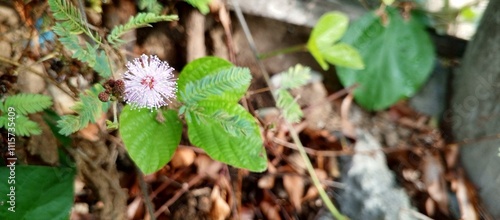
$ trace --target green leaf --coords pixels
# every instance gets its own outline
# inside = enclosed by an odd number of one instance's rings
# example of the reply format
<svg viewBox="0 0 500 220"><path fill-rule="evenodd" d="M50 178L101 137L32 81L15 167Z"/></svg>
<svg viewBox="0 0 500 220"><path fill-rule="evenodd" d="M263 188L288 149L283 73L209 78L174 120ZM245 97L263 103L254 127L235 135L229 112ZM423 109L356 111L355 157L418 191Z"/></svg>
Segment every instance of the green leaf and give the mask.
<svg viewBox="0 0 500 220"><path fill-rule="evenodd" d="M160 14L163 8L163 6L156 0L139 0L139 1L138 5L141 10L146 10L149 12L156 14Z"/></svg>
<svg viewBox="0 0 500 220"><path fill-rule="evenodd" d="M179 78L177 82L178 86L178 92L177 96L179 97L181 91L185 91L185 89L188 83L197 81L208 75L215 74L219 71L225 69L229 68L233 66L229 61L216 57L207 56L207 57L200 58L192 61L186 65L180 73Z"/></svg>
<svg viewBox="0 0 500 220"><path fill-rule="evenodd" d="M238 115L241 111L241 106L235 103L226 102L218 101L205 101L200 103L199 102L196 106L188 107L185 109L191 113L186 121L189 123L193 123L195 121L201 126L210 123L206 120L208 119L219 122L224 129L227 134L234 136L240 135L245 136L251 133L254 128L254 122L247 120L248 118ZM191 116L194 116L196 120L193 121Z"/></svg>
<svg viewBox="0 0 500 220"><path fill-rule="evenodd" d="M307 47L309 51L321 67L325 71L329 69L329 65L328 64L324 58L323 55L317 45L314 41L309 40Z"/></svg>
<svg viewBox="0 0 500 220"><path fill-rule="evenodd" d="M71 208L74 202L73 189L75 170L68 168L47 167L37 166L20 166L17 164L14 168L6 167L0 167L0 175L4 181L0 181L0 193L2 197L3 204L0 210L0 219L43 219L62 220L69 219ZM11 187L15 187L14 191L15 213L8 210L10 206L9 201L11 197L7 194L12 194ZM15 182L9 183L9 180L14 180ZM14 179L7 179L9 178L13 175Z"/></svg>
<svg viewBox="0 0 500 220"><path fill-rule="evenodd" d="M349 45L344 43L338 43L323 50L323 54L326 61L337 66L346 67L356 69L364 69L364 64L363 60L356 49Z"/></svg>
<svg viewBox="0 0 500 220"><path fill-rule="evenodd" d="M473 7L468 6L460 9L459 16L463 18L465 19L463 20L470 22L474 22L478 17L477 13L471 8Z"/></svg>
<svg viewBox="0 0 500 220"><path fill-rule="evenodd" d="M58 132L64 135L68 135L86 127L90 122L95 123L97 119L101 117L102 113L107 112L109 106L109 102L103 102L99 100L98 95L101 92L105 89L99 84L95 84L90 90L86 90L85 93L80 94L80 101L75 104L72 108L78 115L77 116L71 115L62 116L57 126L62 129Z"/></svg>
<svg viewBox="0 0 500 220"><path fill-rule="evenodd" d="M263 172L267 167L267 158L258 126L251 114L246 111L243 107L235 103L223 103L219 101L206 101L199 104L198 108L194 110L190 108L186 108L186 121L188 125L188 136L193 145L197 146L205 150L208 155L214 159L239 168L244 168L256 172ZM232 121L226 120L216 117L204 117L210 115L217 116L222 110L224 114L238 118ZM228 131L228 129L244 129L244 135L234 135L234 133Z"/></svg>
<svg viewBox="0 0 500 220"><path fill-rule="evenodd" d="M51 97L45 95L37 94L28 94L22 93L6 98L5 103L6 108L10 107L14 107L16 114L20 114L24 115L39 112L53 105Z"/></svg>
<svg viewBox="0 0 500 220"><path fill-rule="evenodd" d="M120 116L119 130L127 151L132 159L145 174L149 174L161 169L164 165L170 161L174 153L180 142L182 131L182 124L178 118L177 112L170 110L162 112L165 120L162 124L156 120L158 112L154 111L136 110L132 109L130 105L126 105Z"/></svg>
<svg viewBox="0 0 500 220"><path fill-rule="evenodd" d="M197 8L201 13L205 15L209 12L210 12L209 3L213 0L186 0L186 2L192 5L192 6Z"/></svg>
<svg viewBox="0 0 500 220"><path fill-rule="evenodd" d="M340 12L330 12L323 15L319 20L313 29L307 44L307 47L310 52L324 70L328 70L328 64L326 63L320 50L320 48L330 47L343 36L348 26L349 21L348 17L344 14Z"/></svg>
<svg viewBox="0 0 500 220"><path fill-rule="evenodd" d="M119 38L127 32L137 28L151 26L150 24L162 21L169 21L178 20L178 15L172 15L169 16L165 15L159 15L152 13L139 13L135 16L131 17L127 23L123 25L119 25L112 29L111 33L107 37L108 42L112 44L113 46L117 47L121 45L124 41Z"/></svg>
<svg viewBox="0 0 500 220"><path fill-rule="evenodd" d="M337 67L338 76L343 85L347 87L356 83L360 86L354 91L356 101L364 107L370 110L378 110L386 108L403 98L412 96L426 80L431 72L435 58L433 45L423 27L413 16L406 22L395 8L387 7L388 20L385 27L380 19L375 13L367 14L351 25L342 41L359 49L360 56L366 61L364 70L354 70L341 67Z"/></svg>
<svg viewBox="0 0 500 220"><path fill-rule="evenodd" d="M21 136L39 135L43 132L42 131L40 127L36 122L29 120L29 118L25 116L21 115L17 115L15 119L15 134Z"/></svg>
<svg viewBox="0 0 500 220"><path fill-rule="evenodd" d="M64 25L65 29L71 32L71 34L79 34L85 31L88 28L83 24L85 24L84 20L77 8L68 0L50 0L48 1L50 9L53 13L53 15L56 20L65 21Z"/></svg>
<svg viewBox="0 0 500 220"><path fill-rule="evenodd" d="M49 0L48 3L51 10L55 19L61 22L60 26L57 27L55 31L59 36L64 37L71 35L76 35L84 33L90 37L98 42L101 42L100 37L89 29L86 22L83 18L78 9L68 0Z"/></svg>
<svg viewBox="0 0 500 220"><path fill-rule="evenodd" d="M299 64L295 65L297 66L291 67L286 71L279 74L279 78L275 78L280 82L276 82L278 88L281 89L288 89L297 88L299 87L307 84L311 78L311 70L309 67L305 67Z"/></svg>
<svg viewBox="0 0 500 220"><path fill-rule="evenodd" d="M0 118L0 128L5 127L6 127L6 126L8 122L7 115L1 115Z"/></svg>
<svg viewBox="0 0 500 220"><path fill-rule="evenodd" d="M85 128L84 127L80 125L80 121L78 116L70 115L63 115L65 116L61 116L61 118L57 123L57 127L61 128L60 129L59 132L60 134L68 136L73 133L83 128Z"/></svg>
<svg viewBox="0 0 500 220"><path fill-rule="evenodd" d="M95 58L96 60L94 65L92 66L91 66L101 77L105 78L109 78L111 75L111 69L109 61L107 56L105 52L101 50L100 53L96 54L97 55Z"/></svg>
<svg viewBox="0 0 500 220"><path fill-rule="evenodd" d="M226 69L221 70L213 74L207 75L199 80L188 82L185 88L180 91L179 100L187 104L195 104L203 100L215 100L231 102L235 102L239 100L248 88L252 77L248 68L231 67ZM180 74L182 78L184 75ZM185 73L187 76L189 73Z"/></svg>
<svg viewBox="0 0 500 220"><path fill-rule="evenodd" d="M48 109L50 110L45 110L43 116L42 116L44 120L47 124L54 135L60 142L63 146L67 147L71 146L72 140L71 138L66 135L62 135L58 132L59 130L57 126L57 122L62 119L61 118L55 111ZM66 116L61 116L64 117Z"/></svg>
<svg viewBox="0 0 500 220"><path fill-rule="evenodd" d="M388 6L393 4L395 0L382 0L384 4Z"/></svg>
<svg viewBox="0 0 500 220"><path fill-rule="evenodd" d="M288 121L292 123L294 123L298 122L302 119L303 115L303 113L300 107L292 95L287 91L282 89L279 89L275 91L275 92L277 99L276 104L279 109L281 109L283 117Z"/></svg>
<svg viewBox="0 0 500 220"><path fill-rule="evenodd" d="M98 50L98 46L91 46L88 42L84 47L79 44L79 38L75 35L67 35L69 36L60 37L59 40L65 47L73 52L72 57L86 63L96 71L101 77L106 78L111 77L111 69L108 62L108 58L105 52L101 50ZM57 23L54 30L58 30L59 23Z"/></svg>

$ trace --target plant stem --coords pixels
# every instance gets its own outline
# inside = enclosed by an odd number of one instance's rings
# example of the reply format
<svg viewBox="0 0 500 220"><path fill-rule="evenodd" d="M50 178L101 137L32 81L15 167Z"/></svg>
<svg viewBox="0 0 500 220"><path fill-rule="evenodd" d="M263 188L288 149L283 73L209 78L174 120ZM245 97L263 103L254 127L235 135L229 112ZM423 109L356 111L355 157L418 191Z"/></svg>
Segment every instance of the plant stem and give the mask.
<svg viewBox="0 0 500 220"><path fill-rule="evenodd" d="M328 196L325 191L317 175L311 162L310 161L305 149L301 142L299 137L293 126L289 122L285 120L286 124L289 129L289 132L292 138L296 145L299 152L305 163L308 172L311 178L314 185L317 189L320 196L326 206L332 214L337 220L347 220L348 218L340 213Z"/></svg>
<svg viewBox="0 0 500 220"><path fill-rule="evenodd" d="M148 187L147 186L144 179L144 175L140 169L138 168L136 168L137 173L140 187L145 205L148 212L149 216L151 220L156 220L156 217L155 217L153 205L149 197Z"/></svg>
<svg viewBox="0 0 500 220"><path fill-rule="evenodd" d="M258 55L258 59L262 60L265 59L276 56L278 55L291 53L296 52L303 52L307 51L307 45L305 44L299 44L301 45L297 45L289 47L276 50Z"/></svg>
<svg viewBox="0 0 500 220"><path fill-rule="evenodd" d="M298 149L300 154L304 160L308 171L310 175L314 185L317 189L319 193L321 198L329 210L336 219L340 220L344 220L349 219L340 213L336 208L324 190L318 178L303 146L299 138L298 134L291 124L285 120L287 126L290 134ZM251 49L252 50L263 76L271 91L275 91L274 85L270 82L270 78L262 62L259 58L257 50L254 41L242 12L239 6L238 1L232 0L233 5L238 19L241 25ZM275 92L272 92L274 100L276 100Z"/></svg>

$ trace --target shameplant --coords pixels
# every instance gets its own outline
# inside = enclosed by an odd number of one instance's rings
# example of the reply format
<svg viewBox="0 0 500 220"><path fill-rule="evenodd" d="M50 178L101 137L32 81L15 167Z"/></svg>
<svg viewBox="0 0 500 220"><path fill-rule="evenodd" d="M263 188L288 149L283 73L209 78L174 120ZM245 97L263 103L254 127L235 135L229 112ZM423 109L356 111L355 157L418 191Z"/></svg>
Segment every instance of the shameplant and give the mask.
<svg viewBox="0 0 500 220"><path fill-rule="evenodd" d="M183 124L180 117L185 119L188 129L188 137L192 144L205 150L208 155L215 159L236 167L248 169L252 171L264 171L268 165L258 125L253 117L237 102L245 93L251 81L251 74L247 68L234 67L230 62L216 57L207 57L192 61L182 71L177 82L178 90L172 75L172 68L165 62L159 61L157 57L142 55L140 59L135 60L126 66L130 69L122 76L125 83L124 100L128 103L120 115L119 131L130 156L142 171L147 174L154 172L164 166L172 157L181 140L182 128ZM180 107L176 108L168 105L176 96Z"/></svg>
<svg viewBox="0 0 500 220"><path fill-rule="evenodd" d="M146 174L154 172L164 166L171 158L181 139L183 119L187 125L188 137L192 144L205 150L212 158L234 166L255 171L264 171L268 165L259 128L254 118L238 102L245 93L251 81L251 74L247 68L234 67L230 62L219 58L209 57L198 59L185 66L176 82L173 75L173 68L157 57L144 55L126 64L128 70L122 74L121 79L110 79L115 66L121 64L112 62L110 53L116 53L118 47L125 42L119 38L126 32L155 22L176 20L177 16L157 15L159 5L156 1L140 0L141 7L154 13L140 13L130 19L127 23L113 28L105 38L88 26L84 16L69 0L49 0L49 5L54 17L57 21L53 29L62 45L73 53L73 57L87 64L95 70L103 80L103 84L98 83L79 95L79 101L72 108L76 114L62 116L57 125L60 129L59 134L69 135L84 128L90 123L95 123L111 106L115 120L107 122L109 128L119 128L120 134L131 157L141 170ZM118 101L123 101L127 103L119 115ZM79 34L86 35L89 42L80 43ZM191 1L192 4L207 5L208 1ZM177 97L176 105L169 105Z"/></svg>

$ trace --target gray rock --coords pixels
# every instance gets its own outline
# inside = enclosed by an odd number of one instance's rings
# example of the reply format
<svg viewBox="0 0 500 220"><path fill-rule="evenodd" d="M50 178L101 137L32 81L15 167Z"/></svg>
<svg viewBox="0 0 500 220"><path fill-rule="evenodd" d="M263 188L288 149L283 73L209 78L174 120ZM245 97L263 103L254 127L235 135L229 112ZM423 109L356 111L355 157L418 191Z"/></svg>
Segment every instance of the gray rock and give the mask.
<svg viewBox="0 0 500 220"><path fill-rule="evenodd" d="M428 80L417 94L410 99L410 105L418 111L425 114L439 118L441 117L444 110L446 106L446 93L450 71L450 69L444 66L438 61L436 61L435 67Z"/></svg>
<svg viewBox="0 0 500 220"><path fill-rule="evenodd" d="M414 209L410 204L410 199L403 189L397 186L395 182L393 173L387 166L385 155L377 149L381 149L380 145L369 133L362 131L358 131L357 141L354 147L358 153L351 157L345 157L341 159L342 173L342 182L346 187L341 190L337 199L341 212L354 220L358 219L363 220L368 219L399 220L414 219L411 213Z"/></svg>

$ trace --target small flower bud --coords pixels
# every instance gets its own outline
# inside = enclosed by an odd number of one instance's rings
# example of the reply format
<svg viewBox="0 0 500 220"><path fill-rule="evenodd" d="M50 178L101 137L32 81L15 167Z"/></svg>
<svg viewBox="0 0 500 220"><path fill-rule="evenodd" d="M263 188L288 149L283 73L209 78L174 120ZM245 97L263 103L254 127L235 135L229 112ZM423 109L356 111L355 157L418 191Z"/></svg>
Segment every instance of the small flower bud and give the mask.
<svg viewBox="0 0 500 220"><path fill-rule="evenodd" d="M100 101L105 102L109 101L110 96L109 94L105 92L102 92L98 94L98 97Z"/></svg>
<svg viewBox="0 0 500 220"><path fill-rule="evenodd" d="M123 81L124 80L116 80L114 84L113 90L113 94L118 95L122 95L125 90L125 85Z"/></svg>

